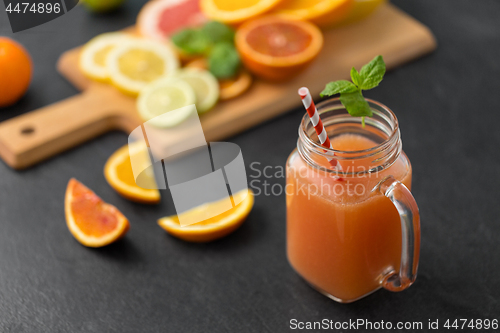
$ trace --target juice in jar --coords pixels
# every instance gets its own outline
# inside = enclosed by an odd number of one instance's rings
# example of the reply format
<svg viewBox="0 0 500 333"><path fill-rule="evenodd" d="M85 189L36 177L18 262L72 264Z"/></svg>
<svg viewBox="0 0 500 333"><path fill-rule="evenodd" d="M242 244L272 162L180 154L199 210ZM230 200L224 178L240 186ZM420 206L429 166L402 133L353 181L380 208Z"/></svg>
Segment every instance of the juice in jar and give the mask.
<svg viewBox="0 0 500 333"><path fill-rule="evenodd" d="M382 179L390 175L410 188L412 174L410 162L402 151L393 163L375 172L355 173L359 170L370 170L374 158L363 152L380 144L363 135L346 133L331 138L332 148L341 151L354 152L349 160L339 160L342 169L353 174L341 178L325 170L329 167L328 160L321 156L312 156L308 163L296 150L291 154L287 163L287 253L290 264L300 275L314 287L328 296L340 302L352 302L380 288L383 280L389 273L399 271L402 243L400 215L390 199L378 191L372 191Z"/></svg>

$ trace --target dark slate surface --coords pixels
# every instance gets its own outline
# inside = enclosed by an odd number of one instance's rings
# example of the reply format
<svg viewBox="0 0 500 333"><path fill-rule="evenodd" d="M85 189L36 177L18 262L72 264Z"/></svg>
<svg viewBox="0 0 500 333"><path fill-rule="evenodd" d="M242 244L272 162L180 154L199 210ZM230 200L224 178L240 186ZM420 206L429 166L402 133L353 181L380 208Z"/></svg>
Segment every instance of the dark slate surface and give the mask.
<svg viewBox="0 0 500 333"><path fill-rule="evenodd" d="M129 203L117 195L105 182L102 169L108 156L127 141L125 133L110 133L30 169L18 173L0 162L0 332L287 332L292 318L305 322L326 319L345 321L361 318L373 321L427 321L461 318L500 318L500 220L499 189L500 185L500 132L497 128L500 81L500 2L494 0L400 1L393 2L432 29L439 43L438 51L389 73L380 87L365 94L369 97L384 102L396 112L401 124L404 148L414 167L413 193L419 203L422 219L422 244L419 276L413 287L403 293L391 293L383 290L350 305L337 304L309 288L289 267L285 253L285 197L259 196L247 222L230 237L207 245L188 244L168 236L155 224L158 217L174 212L167 192L160 207L147 207ZM34 79L28 94L15 106L0 111L0 121L76 94L76 90L55 72L54 66L61 52L83 43L96 34L131 25L143 1L128 1L126 7L113 15L89 15L81 8L37 28L16 34L15 38L24 44L33 56L35 65ZM120 209L131 221L131 230L122 241L103 249L86 249L70 236L65 224L63 206L65 187L70 177L76 177ZM241 147L247 167L254 161L275 167L282 166L295 144L297 127L304 110L299 109L230 139ZM0 15L0 35L12 35L3 11ZM283 177L269 182L284 184Z"/></svg>

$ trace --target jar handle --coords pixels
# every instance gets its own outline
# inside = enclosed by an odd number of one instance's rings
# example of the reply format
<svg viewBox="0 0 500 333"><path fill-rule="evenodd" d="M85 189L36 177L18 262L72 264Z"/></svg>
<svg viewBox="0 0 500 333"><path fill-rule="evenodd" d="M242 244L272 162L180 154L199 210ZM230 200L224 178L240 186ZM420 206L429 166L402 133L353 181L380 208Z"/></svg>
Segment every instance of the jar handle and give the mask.
<svg viewBox="0 0 500 333"><path fill-rule="evenodd" d="M402 291L412 285L416 278L419 260L420 242L420 217L418 207L414 198L411 193L405 185L391 176L389 176L379 184L379 191L391 200L395 206L400 216L401 221L402 241L401 261L399 273L395 272L390 273L383 279L383 287L388 290L393 291Z"/></svg>

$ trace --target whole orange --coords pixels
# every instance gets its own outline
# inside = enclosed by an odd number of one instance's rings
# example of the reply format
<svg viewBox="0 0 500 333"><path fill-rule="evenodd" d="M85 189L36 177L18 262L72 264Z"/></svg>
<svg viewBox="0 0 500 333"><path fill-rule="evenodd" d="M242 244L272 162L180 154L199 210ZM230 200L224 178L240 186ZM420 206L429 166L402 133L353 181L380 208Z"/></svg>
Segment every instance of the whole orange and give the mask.
<svg viewBox="0 0 500 333"><path fill-rule="evenodd" d="M32 72L32 62L30 56L23 46L9 38L5 37L0 37L0 107L4 107L13 104L23 96L28 88L31 80Z"/></svg>

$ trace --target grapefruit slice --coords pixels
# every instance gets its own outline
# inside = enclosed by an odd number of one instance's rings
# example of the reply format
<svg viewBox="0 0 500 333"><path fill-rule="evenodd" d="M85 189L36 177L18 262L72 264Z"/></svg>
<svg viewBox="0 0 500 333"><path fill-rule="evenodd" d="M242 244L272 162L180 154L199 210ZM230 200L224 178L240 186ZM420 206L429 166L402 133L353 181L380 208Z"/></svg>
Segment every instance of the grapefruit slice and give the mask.
<svg viewBox="0 0 500 333"><path fill-rule="evenodd" d="M83 245L89 247L101 247L110 244L124 236L129 228L129 223L126 217L115 207L106 203L93 192L73 177L69 182L67 187L65 199L65 211L67 226L74 237Z"/></svg>
<svg viewBox="0 0 500 333"><path fill-rule="evenodd" d="M246 67L256 75L264 79L275 81L281 81L286 80L296 75L310 64L323 48L323 37L319 28L308 22L289 18L277 15L271 15L246 22L237 31L235 40L236 46Z"/></svg>
<svg viewBox="0 0 500 333"><path fill-rule="evenodd" d="M225 212L214 217L209 218L197 223L186 226L181 226L177 215L161 218L158 222L161 227L170 234L186 241L193 242L209 242L223 237L233 232L243 223L253 207L254 201L254 196L252 191L248 189L237 192L233 196L234 199L227 198L219 201L208 203L192 209L183 213L188 218L192 215L197 221L199 216L212 216L212 210L220 211L216 207L220 205L226 206L228 200L239 202L236 206Z"/></svg>
<svg viewBox="0 0 500 333"><path fill-rule="evenodd" d="M137 24L140 34L145 37L160 41L165 41L168 36L181 29L186 27L202 25L207 20L203 13L200 11L199 0L158 0L151 1L145 5L139 14Z"/></svg>

